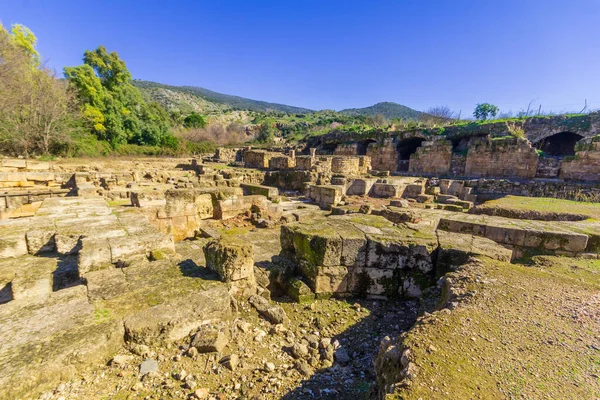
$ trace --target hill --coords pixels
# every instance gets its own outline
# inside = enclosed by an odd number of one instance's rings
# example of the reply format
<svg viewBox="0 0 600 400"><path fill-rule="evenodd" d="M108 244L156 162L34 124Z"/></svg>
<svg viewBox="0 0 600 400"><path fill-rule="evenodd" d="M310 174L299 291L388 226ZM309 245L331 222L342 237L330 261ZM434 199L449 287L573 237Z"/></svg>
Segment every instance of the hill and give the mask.
<svg viewBox="0 0 600 400"><path fill-rule="evenodd" d="M341 114L353 116L361 115L368 116L373 116L381 114L388 119L399 118L397 119L414 120L419 118L423 113L403 105L392 102L381 102L372 106L361 108L352 108L339 111Z"/></svg>
<svg viewBox="0 0 600 400"><path fill-rule="evenodd" d="M256 111L261 112L282 112L294 114L304 114L312 112L313 110L281 104L249 99L241 97L219 93L204 88L192 86L173 86L149 81L135 80L134 85L140 89L145 95L156 101L168 109L177 108L183 110L193 110L201 112L208 112L223 111L227 109Z"/></svg>

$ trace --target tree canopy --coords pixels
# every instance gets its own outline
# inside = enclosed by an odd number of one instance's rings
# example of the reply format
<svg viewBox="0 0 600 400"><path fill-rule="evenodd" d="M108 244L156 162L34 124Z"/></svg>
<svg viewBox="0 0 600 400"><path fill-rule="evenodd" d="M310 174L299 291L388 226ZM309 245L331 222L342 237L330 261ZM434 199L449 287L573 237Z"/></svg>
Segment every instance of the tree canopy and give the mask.
<svg viewBox="0 0 600 400"><path fill-rule="evenodd" d="M168 137L169 123L169 117L162 107L153 103L146 103L138 89L132 83L132 77L126 66L125 62L114 52L109 53L103 45L92 51L86 51L83 58L84 64L76 67L65 67L64 72L65 76L77 92L78 96L82 103L83 116L89 126L99 139L108 141L114 148L123 143L130 143L142 145L160 145L170 141Z"/></svg>
<svg viewBox="0 0 600 400"><path fill-rule="evenodd" d="M489 103L481 103L476 105L473 115L477 120L486 120L497 115L499 111L498 107Z"/></svg>
<svg viewBox="0 0 600 400"><path fill-rule="evenodd" d="M16 155L48 154L58 142L68 137L69 123L75 116L69 113L71 98L63 82L56 79L51 72L41 65L40 56L36 48L37 38L27 27L16 24L12 26L10 32L0 24L0 150Z"/></svg>

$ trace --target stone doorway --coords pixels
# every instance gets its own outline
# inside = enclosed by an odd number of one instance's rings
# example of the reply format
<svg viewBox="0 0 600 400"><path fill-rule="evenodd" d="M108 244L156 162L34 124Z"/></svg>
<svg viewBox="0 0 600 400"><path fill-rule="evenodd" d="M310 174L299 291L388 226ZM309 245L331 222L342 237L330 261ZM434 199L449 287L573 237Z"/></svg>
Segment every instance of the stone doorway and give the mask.
<svg viewBox="0 0 600 400"><path fill-rule="evenodd" d="M423 138L418 138L414 137L416 138L411 138L400 140L396 146L398 154L398 171L409 171L409 166L410 156L416 152L421 145L424 140Z"/></svg>

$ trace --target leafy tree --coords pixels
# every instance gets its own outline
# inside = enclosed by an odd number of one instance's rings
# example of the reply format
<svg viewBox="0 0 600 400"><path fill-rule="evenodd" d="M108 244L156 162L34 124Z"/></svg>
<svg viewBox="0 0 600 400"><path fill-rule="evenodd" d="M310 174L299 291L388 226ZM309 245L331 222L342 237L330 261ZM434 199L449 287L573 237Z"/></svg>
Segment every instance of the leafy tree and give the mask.
<svg viewBox="0 0 600 400"><path fill-rule="evenodd" d="M29 156L34 154L49 153L54 146L67 140L72 121L78 117L71 109L72 99L64 83L56 79L50 71L40 65L40 57L35 47L37 39L29 29L21 25L12 25L11 33L0 24L0 149L13 154Z"/></svg>
<svg viewBox="0 0 600 400"><path fill-rule="evenodd" d="M263 123L262 123L258 132L257 138L256 138L258 142L263 143L269 143L273 141L277 131L274 127L272 122L267 120Z"/></svg>
<svg viewBox="0 0 600 400"><path fill-rule="evenodd" d="M476 106L473 115L477 120L485 121L491 117L495 117L498 113L499 109L497 106L487 103L481 103Z"/></svg>
<svg viewBox="0 0 600 400"><path fill-rule="evenodd" d="M108 53L103 45L92 51L86 51L83 58L84 64L76 67L65 67L64 73L70 84L75 89L82 104L83 115L88 125L99 139L108 141L115 149L119 144L128 143L143 145L160 145L169 141L169 116L163 108L155 103L146 103L139 90L132 83L132 77L126 66L125 62L121 60L116 52Z"/></svg>
<svg viewBox="0 0 600 400"><path fill-rule="evenodd" d="M184 126L188 128L203 128L206 126L206 122L204 119L200 114L194 112L184 118Z"/></svg>

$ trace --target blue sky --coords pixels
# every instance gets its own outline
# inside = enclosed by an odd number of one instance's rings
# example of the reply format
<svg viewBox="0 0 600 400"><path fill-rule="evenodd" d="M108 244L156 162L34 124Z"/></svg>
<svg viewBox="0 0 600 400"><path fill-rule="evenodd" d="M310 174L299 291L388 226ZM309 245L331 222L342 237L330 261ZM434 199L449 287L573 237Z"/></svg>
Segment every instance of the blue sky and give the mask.
<svg viewBox="0 0 600 400"><path fill-rule="evenodd" d="M79 0L0 0L0 20L6 26L19 22L32 29L39 39L38 49L49 66L59 71L65 66L81 64L82 52L102 44L121 55L135 78L177 85L194 85L229 94L316 109L337 109L366 106L382 101L393 101L421 110L438 105L446 105L469 116L477 102L492 102L504 111L524 109L533 99L533 107L556 111L580 110L586 98L591 108L600 108L600 1L592 0L408 1L331 1L325 0L271 1Z"/></svg>

